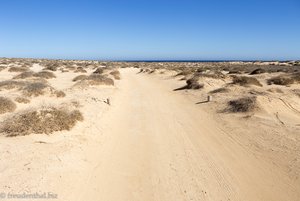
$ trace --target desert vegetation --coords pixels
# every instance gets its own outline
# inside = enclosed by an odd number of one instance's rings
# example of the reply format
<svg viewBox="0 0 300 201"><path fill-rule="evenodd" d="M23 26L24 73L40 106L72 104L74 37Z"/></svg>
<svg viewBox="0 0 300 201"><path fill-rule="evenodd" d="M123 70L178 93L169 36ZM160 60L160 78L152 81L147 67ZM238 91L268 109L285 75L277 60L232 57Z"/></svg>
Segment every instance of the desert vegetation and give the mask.
<svg viewBox="0 0 300 201"><path fill-rule="evenodd" d="M250 112L254 110L257 106L257 104L256 97L254 96L250 97L245 97L233 100L230 100L227 104L228 107L225 110L225 111L234 113L241 112Z"/></svg>
<svg viewBox="0 0 300 201"><path fill-rule="evenodd" d="M3 114L8 112L12 112L16 109L16 105L11 99L4 97L0 97L0 114Z"/></svg>
<svg viewBox="0 0 300 201"><path fill-rule="evenodd" d="M50 134L56 131L70 130L73 126L74 127L77 121L83 121L83 117L79 110L68 111L63 109L55 108L45 108L37 110L27 111L17 114L10 118L6 119L0 127L0 132L10 137L14 136L18 136L27 135L32 133L39 134Z"/></svg>

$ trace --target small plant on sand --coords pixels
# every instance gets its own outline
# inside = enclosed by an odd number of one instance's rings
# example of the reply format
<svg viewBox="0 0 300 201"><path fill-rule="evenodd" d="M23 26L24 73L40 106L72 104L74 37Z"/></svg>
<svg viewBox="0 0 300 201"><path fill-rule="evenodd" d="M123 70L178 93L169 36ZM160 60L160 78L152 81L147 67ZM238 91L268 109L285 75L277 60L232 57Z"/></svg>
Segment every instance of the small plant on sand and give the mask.
<svg viewBox="0 0 300 201"><path fill-rule="evenodd" d="M21 73L20 74L15 76L15 77L12 78L14 79L25 79L33 76L34 72L30 71L26 71Z"/></svg>
<svg viewBox="0 0 300 201"><path fill-rule="evenodd" d="M117 70L115 70L109 73L115 78L113 79L120 80L120 72Z"/></svg>
<svg viewBox="0 0 300 201"><path fill-rule="evenodd" d="M290 77L282 76L278 76L276 77L275 77L268 79L267 83L270 85L274 84L277 85L283 85L285 86L293 84L295 80Z"/></svg>
<svg viewBox="0 0 300 201"><path fill-rule="evenodd" d="M102 75L97 74L93 74L89 76L84 80L87 80L88 82L88 84L93 85L114 85L114 83L113 79L106 77Z"/></svg>
<svg viewBox="0 0 300 201"><path fill-rule="evenodd" d="M73 72L78 73L86 73L88 72L84 69L82 68L84 67L77 67L77 69Z"/></svg>
<svg viewBox="0 0 300 201"><path fill-rule="evenodd" d="M94 74L102 74L104 72L103 68L100 67L96 69L93 73Z"/></svg>
<svg viewBox="0 0 300 201"><path fill-rule="evenodd" d="M8 112L12 112L16 109L16 105L11 99L3 97L0 97L0 114L3 114Z"/></svg>
<svg viewBox="0 0 300 201"><path fill-rule="evenodd" d="M66 94L62 91L55 91L55 93L56 97L61 98L66 96Z"/></svg>
<svg viewBox="0 0 300 201"><path fill-rule="evenodd" d="M257 79L253 77L239 76L233 76L233 80L232 84L237 84L242 86L246 86L253 85L259 86L261 87L262 85Z"/></svg>
<svg viewBox="0 0 300 201"><path fill-rule="evenodd" d="M50 134L57 131L69 130L74 127L77 121L83 121L83 116L79 110L69 111L64 109L56 108L47 108L45 109L27 111L16 115L4 121L0 128L0 132L9 137L16 136L20 136L32 134Z"/></svg>
<svg viewBox="0 0 300 201"><path fill-rule="evenodd" d="M199 78L198 76L194 76L193 78L189 79L186 81L186 85L182 87L175 89L174 90L174 91L188 89L200 89L204 87L204 84L201 84L198 82Z"/></svg>
<svg viewBox="0 0 300 201"><path fill-rule="evenodd" d="M4 90L2 89L8 90L15 89L15 88L19 89L27 85L27 82L21 81L8 80L0 82L0 90Z"/></svg>
<svg viewBox="0 0 300 201"><path fill-rule="evenodd" d="M248 75L253 75L265 73L266 71L264 69L258 68L254 70Z"/></svg>
<svg viewBox="0 0 300 201"><path fill-rule="evenodd" d="M256 107L256 97L254 96L252 97L245 97L234 100L229 101L227 105L229 106L225 109L225 111L235 113L249 112L254 110Z"/></svg>
<svg viewBox="0 0 300 201"><path fill-rule="evenodd" d="M88 76L86 75L79 75L74 78L71 80L74 82L86 79Z"/></svg>
<svg viewBox="0 0 300 201"><path fill-rule="evenodd" d="M34 72L33 76L36 77L47 79L56 78L56 75L55 77L54 73L47 71L43 71L35 73Z"/></svg>
<svg viewBox="0 0 300 201"><path fill-rule="evenodd" d="M25 87L24 87L23 91L24 95L29 97L34 96L36 97L37 96L43 95L45 93L45 89L46 89L50 86L46 84L41 82L36 82L38 83L33 83L29 84Z"/></svg>
<svg viewBox="0 0 300 201"><path fill-rule="evenodd" d="M28 68L20 67L10 67L8 71L11 72L24 72L28 70Z"/></svg>

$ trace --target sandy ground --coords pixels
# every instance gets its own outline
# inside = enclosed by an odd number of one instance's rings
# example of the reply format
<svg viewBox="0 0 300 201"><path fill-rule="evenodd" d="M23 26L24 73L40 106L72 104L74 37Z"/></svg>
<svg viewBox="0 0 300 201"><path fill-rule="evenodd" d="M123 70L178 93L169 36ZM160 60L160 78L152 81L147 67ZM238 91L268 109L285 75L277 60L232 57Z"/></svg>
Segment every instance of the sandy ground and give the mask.
<svg viewBox="0 0 300 201"><path fill-rule="evenodd" d="M300 196L299 165L299 139L294 132L285 132L289 135L283 135L285 130L280 130L274 137L257 134L256 130L265 128L257 123L257 127L246 126L236 117L230 115L230 120L211 112L212 107L194 103L200 101L198 96L184 92L173 92L174 88L182 86L181 82L170 79L166 76L139 74L137 69L121 69L122 80L113 87L92 88L85 90L66 91L69 100L76 99L83 105L81 109L85 118L84 122L77 124L71 132L58 132L50 136L44 135L35 135L13 138L1 137L0 152L0 193L51 192L58 195L58 200L105 200L109 201L158 200L283 200L297 201ZM70 86L66 81L72 77L64 74L56 76L61 80L62 85L53 79L50 84L63 90ZM109 96L113 104L109 106L102 101ZM288 119L284 119L285 123L289 123ZM266 151L274 149L274 153Z"/></svg>

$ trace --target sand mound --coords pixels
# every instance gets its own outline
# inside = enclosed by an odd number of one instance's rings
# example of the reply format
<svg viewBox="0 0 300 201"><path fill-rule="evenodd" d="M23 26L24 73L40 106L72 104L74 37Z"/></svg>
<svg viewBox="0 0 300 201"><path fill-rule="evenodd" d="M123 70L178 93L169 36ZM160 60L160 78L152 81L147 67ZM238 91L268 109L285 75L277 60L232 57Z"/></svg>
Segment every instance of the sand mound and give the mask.
<svg viewBox="0 0 300 201"><path fill-rule="evenodd" d="M0 132L5 134L7 136L20 136L32 134L32 133L37 134L44 134L42 133L48 134L52 133L56 131L69 130L74 127L77 121L83 121L83 117L80 111L76 110L72 111L68 111L63 109L51 108L46 108L48 109L43 109L24 112L16 115L4 121L0 128Z"/></svg>

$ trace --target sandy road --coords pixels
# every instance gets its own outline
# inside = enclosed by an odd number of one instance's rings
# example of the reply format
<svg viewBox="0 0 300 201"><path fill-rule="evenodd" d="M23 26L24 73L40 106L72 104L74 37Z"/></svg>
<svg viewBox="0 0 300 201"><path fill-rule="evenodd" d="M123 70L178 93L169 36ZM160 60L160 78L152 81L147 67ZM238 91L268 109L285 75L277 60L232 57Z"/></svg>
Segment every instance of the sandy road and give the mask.
<svg viewBox="0 0 300 201"><path fill-rule="evenodd" d="M82 186L80 194L75 196L80 200L131 201L162 200L253 200L298 200L299 190L280 169L265 162L262 158L258 158L237 142L211 119L210 115L203 113L198 105L192 103L181 95L172 91L170 87L154 76L136 74L137 70L129 69L121 69L122 77L119 91L112 102L112 107L104 119L104 134L105 138L98 153L94 153L98 161L86 182Z"/></svg>

